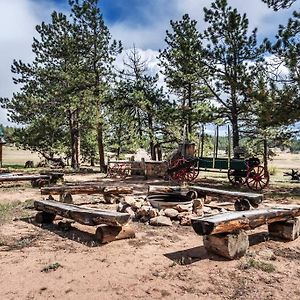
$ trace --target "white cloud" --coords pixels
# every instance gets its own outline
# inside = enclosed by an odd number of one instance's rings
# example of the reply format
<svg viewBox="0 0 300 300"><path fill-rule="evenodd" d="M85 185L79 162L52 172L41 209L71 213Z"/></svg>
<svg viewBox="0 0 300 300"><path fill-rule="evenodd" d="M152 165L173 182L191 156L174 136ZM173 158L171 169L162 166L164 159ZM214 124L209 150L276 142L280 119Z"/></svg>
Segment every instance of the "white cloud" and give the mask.
<svg viewBox="0 0 300 300"><path fill-rule="evenodd" d="M46 2L42 1L38 2L30 0L0 0L0 83L0 97L11 97L13 92L18 90L12 81L12 74L10 71L11 66L14 59L20 59L25 62L29 62L33 59L33 54L31 51L31 46L34 36L36 36L35 26L40 23L49 19L50 14L53 10L55 6L51 0ZM7 125L9 125L5 110L0 109L0 123Z"/></svg>
<svg viewBox="0 0 300 300"><path fill-rule="evenodd" d="M134 24L133 20L126 19L126 16L122 16L122 20L114 23L109 26L110 31L114 39L120 39L126 48L132 48L133 44L140 49L142 56L149 60L150 69L155 73L159 68L157 62L158 49L165 47L164 39L167 29L170 29L169 20L180 20L183 14L189 13L191 17L198 21L198 27L199 31L203 30L205 25L203 19L203 6L209 7L212 2L211 0L159 0L151 2L151 5L144 0L148 4L145 9L139 12L145 20L139 24ZM12 75L10 69L13 59L21 59L26 62L30 62L33 56L31 52L31 47L32 39L35 34L35 26L43 21L49 20L51 11L58 7L56 3L52 0L0 0L0 97L10 97L16 89L12 82ZM278 24L284 24L294 8L287 10L283 10L278 12L274 12L270 9L260 0L244 1L238 0L227 0L232 7L237 7L240 12L246 12L250 21L250 30L258 26L258 33L262 36L273 36L277 32ZM6 118L6 113L0 109L0 123L7 123ZM161 75L160 81L163 80Z"/></svg>

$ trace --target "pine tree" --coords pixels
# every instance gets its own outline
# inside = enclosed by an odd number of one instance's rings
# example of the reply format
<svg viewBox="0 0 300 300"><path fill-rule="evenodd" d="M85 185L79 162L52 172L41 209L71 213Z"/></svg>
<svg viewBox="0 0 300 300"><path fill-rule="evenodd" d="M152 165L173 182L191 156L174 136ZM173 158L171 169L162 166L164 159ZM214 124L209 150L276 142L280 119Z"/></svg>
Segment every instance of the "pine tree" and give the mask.
<svg viewBox="0 0 300 300"><path fill-rule="evenodd" d="M143 61L136 48L135 47L128 53L127 58L124 62L124 70L121 71L119 80L117 83L117 87L115 97L118 112L122 112L128 123L128 128L131 128L134 139L140 147L145 147L150 149L152 160L161 159L160 150L160 144L163 139L162 129L168 125L168 119L160 112L166 110L170 110L171 104L167 101L162 88L157 87L158 75L149 75L146 61Z"/></svg>
<svg viewBox="0 0 300 300"><path fill-rule="evenodd" d="M161 51L159 57L166 83L171 92L178 96L180 103L180 115L181 127L186 124L188 133L191 134L195 126L202 122L206 122L210 119L210 115L207 115L207 111L211 111L213 107L208 107L207 101L211 96L207 89L203 86L203 81L202 79L205 75L205 69L199 64L202 54L202 44L200 39L200 35L196 27L197 23L195 20L191 20L188 14L185 14L180 21L170 21L172 32L167 31L165 41L167 44L167 48Z"/></svg>
<svg viewBox="0 0 300 300"><path fill-rule="evenodd" d="M252 84L252 80L255 76L251 67L256 62L261 58L262 52L257 45L256 36L256 28L249 36L248 31L248 26L249 22L245 14L243 15L239 14L237 10L228 6L226 0L217 0L211 4L211 9L204 8L205 20L208 24L208 28L204 32L202 36L203 41L206 45L204 58L201 63L206 66L206 72L203 78L207 87L214 96L214 100L218 102L219 106L218 110L219 116L228 120L232 124L233 138L233 147L239 146L240 136L240 130L242 123L248 116L248 111L251 98L249 94Z"/></svg>
<svg viewBox="0 0 300 300"><path fill-rule="evenodd" d="M276 11L280 9L288 8L292 6L297 0L262 0L263 2L268 4L268 6L272 8Z"/></svg>
<svg viewBox="0 0 300 300"><path fill-rule="evenodd" d="M107 27L104 22L101 12L98 6L99 2L98 0L69 0L75 22L79 27L78 37L79 35L82 40L81 44L82 58L85 71L83 76L86 83L86 88L89 93L87 97L90 98L90 102L94 104L97 122L96 123L97 138L100 166L100 171L105 171L104 150L104 132L104 111L109 87L112 80L112 64L116 55L122 51L121 42L111 41L111 36Z"/></svg>

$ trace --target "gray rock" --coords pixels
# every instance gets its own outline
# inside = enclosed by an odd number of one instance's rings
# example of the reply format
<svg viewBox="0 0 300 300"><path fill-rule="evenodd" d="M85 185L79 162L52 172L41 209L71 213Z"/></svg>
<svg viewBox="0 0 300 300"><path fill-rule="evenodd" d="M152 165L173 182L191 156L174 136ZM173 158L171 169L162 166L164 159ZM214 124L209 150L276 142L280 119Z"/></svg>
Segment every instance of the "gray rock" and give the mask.
<svg viewBox="0 0 300 300"><path fill-rule="evenodd" d="M164 210L164 212L165 216L170 218L173 219L171 218L175 218L177 217L179 213L176 209L168 208Z"/></svg>
<svg viewBox="0 0 300 300"><path fill-rule="evenodd" d="M172 222L171 222L170 218L169 218L165 216L157 216L157 217L150 219L149 223L150 225L159 226L172 226Z"/></svg>

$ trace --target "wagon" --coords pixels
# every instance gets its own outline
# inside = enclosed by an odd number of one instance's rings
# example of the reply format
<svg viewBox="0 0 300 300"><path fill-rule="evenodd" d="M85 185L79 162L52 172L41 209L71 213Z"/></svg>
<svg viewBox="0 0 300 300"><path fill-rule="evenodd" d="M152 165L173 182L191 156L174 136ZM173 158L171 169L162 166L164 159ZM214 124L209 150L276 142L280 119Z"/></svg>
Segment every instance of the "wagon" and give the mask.
<svg viewBox="0 0 300 300"><path fill-rule="evenodd" d="M218 148L216 142L214 146L214 153L212 157L206 157L202 156L203 150L202 146L201 156L195 157L195 144L186 142L183 142L179 147L177 151L169 161L167 173L171 180L178 183L194 181L198 176L200 171L226 172L230 183L236 186L247 185L252 190L261 190L267 186L269 182L269 173L256 157L251 157L246 159L242 158L230 158L230 150L227 158L219 158L217 155Z"/></svg>

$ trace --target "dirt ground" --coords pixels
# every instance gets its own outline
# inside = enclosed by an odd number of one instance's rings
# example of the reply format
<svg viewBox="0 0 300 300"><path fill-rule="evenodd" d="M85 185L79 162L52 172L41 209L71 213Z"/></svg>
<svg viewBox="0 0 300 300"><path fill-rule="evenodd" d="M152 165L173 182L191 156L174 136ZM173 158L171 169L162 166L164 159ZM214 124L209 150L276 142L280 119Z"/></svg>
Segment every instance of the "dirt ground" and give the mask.
<svg viewBox="0 0 300 300"><path fill-rule="evenodd" d="M292 242L269 239L266 226L249 232L251 246L246 256L240 259L230 261L206 252L203 246L202 237L196 235L191 227L175 224L171 227L154 227L141 223L131 223L136 231L136 239L122 240L103 245L98 244L94 236L95 227L73 224L71 230L63 231L58 228L57 221L50 225L42 225L35 223L33 217L36 213L32 208L32 201L41 198L39 189L31 187L29 183L8 183L0 185L0 299L220 299L300 299L299 277L300 273L300 238ZM265 190L266 205L277 203L300 203L300 183L289 184L287 177L283 177L284 164L280 166L279 159L276 164L277 172L272 178L270 187ZM149 183L161 184L158 181L107 179L98 174L69 174L64 176L66 181L87 181L96 180L105 185L121 185L132 186L136 194L145 194ZM115 210L115 204L104 204L101 196L97 195L74 196L75 203L80 204L84 203L90 206ZM202 174L199 184L229 188L224 175L212 174ZM288 157L289 167L297 168L295 161L300 168L300 160Z"/></svg>

